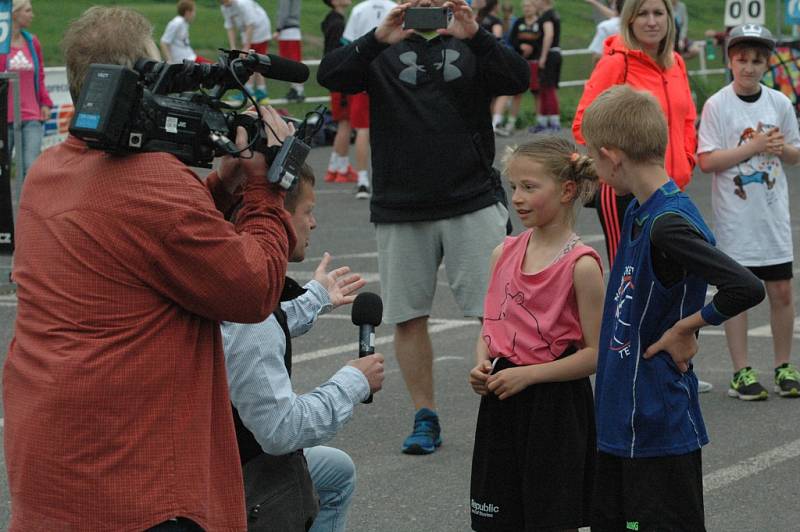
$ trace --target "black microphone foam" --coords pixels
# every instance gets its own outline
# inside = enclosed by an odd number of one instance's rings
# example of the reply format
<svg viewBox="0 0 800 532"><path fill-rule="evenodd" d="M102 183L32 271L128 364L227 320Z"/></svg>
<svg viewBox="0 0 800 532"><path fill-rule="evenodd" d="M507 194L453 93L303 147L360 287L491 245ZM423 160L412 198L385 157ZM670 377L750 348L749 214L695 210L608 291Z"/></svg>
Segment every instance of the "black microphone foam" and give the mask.
<svg viewBox="0 0 800 532"><path fill-rule="evenodd" d="M382 301L379 295L371 292L363 292L358 294L353 303L352 308L351 316L353 324L358 325L369 325L376 326L381 325L383 309Z"/></svg>
<svg viewBox="0 0 800 532"><path fill-rule="evenodd" d="M298 83L304 83L309 77L310 73L309 69L305 64L270 54L256 54L259 58L259 64L255 71L270 79Z"/></svg>

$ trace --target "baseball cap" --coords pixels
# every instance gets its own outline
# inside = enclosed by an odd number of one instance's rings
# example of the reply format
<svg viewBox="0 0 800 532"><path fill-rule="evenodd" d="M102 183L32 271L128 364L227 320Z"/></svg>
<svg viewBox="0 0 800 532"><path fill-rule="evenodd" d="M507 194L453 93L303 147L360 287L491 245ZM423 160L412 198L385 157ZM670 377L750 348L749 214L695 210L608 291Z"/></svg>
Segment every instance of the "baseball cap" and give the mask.
<svg viewBox="0 0 800 532"><path fill-rule="evenodd" d="M731 46L743 42L750 42L762 44L771 50L774 50L776 46L776 40L767 28L757 24L748 23L737 26L732 29L727 39L726 50L730 49Z"/></svg>

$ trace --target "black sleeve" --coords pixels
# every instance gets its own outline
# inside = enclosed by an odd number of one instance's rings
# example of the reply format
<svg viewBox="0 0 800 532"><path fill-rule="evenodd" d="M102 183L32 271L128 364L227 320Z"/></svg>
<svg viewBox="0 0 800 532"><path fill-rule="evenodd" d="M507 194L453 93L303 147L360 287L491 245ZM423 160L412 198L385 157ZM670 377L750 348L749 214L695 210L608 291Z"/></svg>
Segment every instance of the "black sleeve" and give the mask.
<svg viewBox="0 0 800 532"><path fill-rule="evenodd" d="M345 28L344 20L341 18L328 17L323 21L322 26L324 42L324 50L325 54L329 53L333 50L342 46L341 38Z"/></svg>
<svg viewBox="0 0 800 532"><path fill-rule="evenodd" d="M347 93L357 93L367 89L367 76L369 65L388 45L378 42L375 38L375 29L366 34L347 45L336 49L323 57L317 72L317 80L320 85L332 91Z"/></svg>
<svg viewBox="0 0 800 532"><path fill-rule="evenodd" d="M481 69L481 75L488 94L492 96L507 95L512 95L524 92L528 89L530 80L530 68L527 61L512 49L504 45L486 30L479 28L476 34L470 39L464 41L475 54Z"/></svg>
<svg viewBox="0 0 800 532"><path fill-rule="evenodd" d="M764 284L750 271L708 242L688 220L676 213L668 213L655 220L650 231L654 271L664 286L669 286L687 274L693 274L719 289L712 300L713 308L726 319L734 316L758 304L765 296Z"/></svg>
<svg viewBox="0 0 800 532"><path fill-rule="evenodd" d="M511 46L517 53L522 54L521 47L520 48L521 43L518 37L519 29L521 22L525 19L519 18L514 21L514 23L510 29L509 36L509 42Z"/></svg>

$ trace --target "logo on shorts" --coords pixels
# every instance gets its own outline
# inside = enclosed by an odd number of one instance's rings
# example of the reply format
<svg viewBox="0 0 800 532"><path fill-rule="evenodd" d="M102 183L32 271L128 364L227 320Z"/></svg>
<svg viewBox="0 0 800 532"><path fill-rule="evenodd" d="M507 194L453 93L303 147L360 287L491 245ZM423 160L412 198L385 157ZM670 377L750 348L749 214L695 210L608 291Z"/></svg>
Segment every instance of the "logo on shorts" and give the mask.
<svg viewBox="0 0 800 532"><path fill-rule="evenodd" d="M471 512L479 516L491 518L500 511L500 507L492 503L480 503L471 498Z"/></svg>
<svg viewBox="0 0 800 532"><path fill-rule="evenodd" d="M637 521L630 521L626 522L626 529L629 530L638 531L639 529L639 522Z"/></svg>

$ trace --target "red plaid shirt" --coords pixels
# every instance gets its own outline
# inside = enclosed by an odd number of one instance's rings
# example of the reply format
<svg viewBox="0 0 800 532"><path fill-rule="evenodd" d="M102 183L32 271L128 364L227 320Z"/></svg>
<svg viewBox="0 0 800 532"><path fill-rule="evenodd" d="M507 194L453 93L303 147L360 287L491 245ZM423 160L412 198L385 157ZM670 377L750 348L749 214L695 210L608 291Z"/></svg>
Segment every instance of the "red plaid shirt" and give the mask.
<svg viewBox="0 0 800 532"><path fill-rule="evenodd" d="M42 154L26 178L18 222L13 276L18 285L17 322L3 374L4 441L12 504L11 531L139 531L176 516L184 516L213 531L244 531L246 523L241 472L233 427L218 321L253 322L264 320L277 303L294 238L282 196L262 179L247 182L236 226L225 221L220 211L232 202L214 173L204 182L170 154L146 154L118 157L88 148L73 137Z"/></svg>

